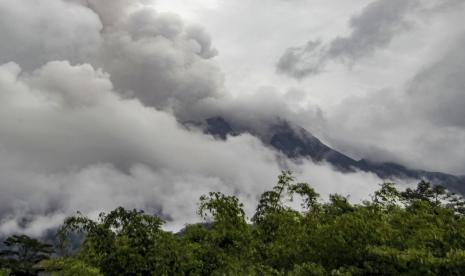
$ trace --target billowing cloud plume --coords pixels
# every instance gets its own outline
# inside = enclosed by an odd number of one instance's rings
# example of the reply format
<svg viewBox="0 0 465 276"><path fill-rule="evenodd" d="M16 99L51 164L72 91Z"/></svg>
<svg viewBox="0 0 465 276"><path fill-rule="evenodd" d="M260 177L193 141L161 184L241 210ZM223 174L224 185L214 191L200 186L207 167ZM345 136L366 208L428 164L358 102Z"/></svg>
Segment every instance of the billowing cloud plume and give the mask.
<svg viewBox="0 0 465 276"><path fill-rule="evenodd" d="M14 61L26 70L36 69L46 62L52 60L68 60L72 63L88 63L97 68L103 68L109 73L118 92L129 97L136 97L145 104L180 113L187 107L210 97L216 97L221 93L223 76L214 63L209 59L218 53L213 47L209 36L201 27L193 25L186 26L178 16L170 13L158 13L150 6L143 5L136 1L113 1L49 0L32 2L21 0L13 3L9 1L0 1L0 36L3 42L0 48L0 63Z"/></svg>
<svg viewBox="0 0 465 276"><path fill-rule="evenodd" d="M104 44L96 64L103 67L111 74L113 82L118 90L131 94L139 99L145 104L165 109L171 109L175 112L180 112L187 107L207 98L218 96L222 86L222 76L218 69L209 59L216 54L216 50L212 48L210 38L200 27L192 26L185 26L178 16L171 14L160 14L150 8L142 8L129 14L126 21L103 33Z"/></svg>
<svg viewBox="0 0 465 276"><path fill-rule="evenodd" d="M350 19L349 25L351 32L345 36L339 36L330 41L325 43L318 40L310 40L305 45L288 48L280 58L277 65L278 72L300 79L310 75L318 74L323 70L328 62L340 62L351 64L362 58L369 56L389 45L395 37L412 28L419 19L426 19L436 12L463 4L456 0L442 1L416 0L376 0L364 7L361 12Z"/></svg>
<svg viewBox="0 0 465 276"><path fill-rule="evenodd" d="M273 184L280 169L276 153L262 145L257 139L250 135L230 137L225 141L219 141L199 132L192 132L178 124L172 115L143 105L139 100L123 98L114 91L109 75L86 64L72 66L67 62L52 61L31 73L23 72L16 63L8 63L0 66L0 137L0 186L0 234L7 234L19 231L37 235L49 228L55 227L64 217L78 210L91 216L103 211L122 205L129 208L142 208L160 215L170 222L170 228L179 229L183 223L196 220L195 210L198 196L209 191L216 190L238 195L248 206L248 214L252 213L258 195ZM346 175L334 171L329 167L308 162L297 164L291 161L287 161L290 168L298 172L318 187L324 187L323 193L336 191L347 192L354 188L364 192L356 193L357 198L369 195L381 180L371 174L357 173ZM333 188L325 185L322 180L335 179Z"/></svg>
<svg viewBox="0 0 465 276"><path fill-rule="evenodd" d="M21 65L24 70L31 70L39 67L50 60L58 60L65 59L74 63L86 59L91 59L102 42L100 32L102 25L97 15L86 7L63 1L52 0L36 1L20 0L16 1L0 0L0 35L2 42L0 46L0 63L13 61Z"/></svg>

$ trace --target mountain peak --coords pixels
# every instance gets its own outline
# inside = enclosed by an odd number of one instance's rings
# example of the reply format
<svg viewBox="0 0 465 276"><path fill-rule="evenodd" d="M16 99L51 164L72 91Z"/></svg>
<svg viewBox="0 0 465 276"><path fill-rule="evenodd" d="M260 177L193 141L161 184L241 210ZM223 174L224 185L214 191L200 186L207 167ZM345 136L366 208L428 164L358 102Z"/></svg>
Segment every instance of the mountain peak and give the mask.
<svg viewBox="0 0 465 276"><path fill-rule="evenodd" d="M459 192L465 195L465 177L461 177L443 173L411 169L399 164L388 162L374 162L367 159L355 160L338 151L337 151L326 145L305 129L299 126L294 125L287 121L283 120L273 123L266 127L266 133L258 132L251 128L242 128L239 130L235 129L232 124L222 117L218 116L205 119L204 132L220 139L226 139L228 135L237 135L241 133L250 133L258 138L266 145L281 152L289 158L294 159L308 158L317 163L325 162L330 164L337 170L343 172L354 172L358 170L376 174L380 178L388 180L394 178L405 178L421 180L427 180L435 184L440 184L445 186L452 191Z"/></svg>

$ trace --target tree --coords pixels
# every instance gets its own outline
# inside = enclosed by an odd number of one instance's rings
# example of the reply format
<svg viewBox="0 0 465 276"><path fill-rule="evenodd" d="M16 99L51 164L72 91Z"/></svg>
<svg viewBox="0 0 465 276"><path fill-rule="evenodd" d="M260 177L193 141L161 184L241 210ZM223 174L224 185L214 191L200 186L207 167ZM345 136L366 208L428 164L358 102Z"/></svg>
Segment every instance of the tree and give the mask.
<svg viewBox="0 0 465 276"><path fill-rule="evenodd" d="M35 275L37 269L33 266L41 261L49 258L54 251L52 245L45 243L43 243L26 235L13 235L5 240L4 243L7 248L0 251L0 254L2 267L6 268L10 270L11 275Z"/></svg>
<svg viewBox="0 0 465 276"><path fill-rule="evenodd" d="M8 244L10 248L4 252L6 268L13 269L15 263L29 263L28 267L41 268L64 275L276 275L463 275L465 268L465 202L462 197L450 193L442 187L423 181L415 188L400 190L392 183L384 183L371 199L357 204L350 201L348 196L333 194L323 201L318 194L308 183L297 183L290 172L283 172L274 187L261 195L252 221L248 221L242 204L236 196L213 192L201 196L198 211L204 222L185 226L183 230L175 234L162 230L162 219L137 210L127 210L120 207L107 214L102 213L96 221L80 215L67 218L59 232L62 242L61 249L66 249L70 234L82 232L85 237L77 253L42 261L37 265L30 265L49 255L48 247L27 238L10 238ZM301 199L301 208L292 208L291 200ZM0 276L8 275L12 270L0 270ZM29 254L24 248L33 248L37 254Z"/></svg>
<svg viewBox="0 0 465 276"><path fill-rule="evenodd" d="M162 220L156 216L146 214L142 211L134 210L128 210L120 207L107 214L101 213L97 222L82 216L68 217L59 231L62 240L62 244L66 244L66 239L72 231L78 231L84 232L86 236L78 256L82 260L91 265L99 268L104 275L127 275L174 274L178 273L181 265L178 261L185 255L170 233L166 233L161 230Z"/></svg>
<svg viewBox="0 0 465 276"><path fill-rule="evenodd" d="M86 263L76 258L68 257L60 257L52 259L41 261L39 265L41 269L53 275L60 276L104 276L100 272L98 268L93 267Z"/></svg>
<svg viewBox="0 0 465 276"><path fill-rule="evenodd" d="M196 256L201 262L201 268L200 273L204 275L219 274L217 275L234 274L250 274L250 270L253 265L251 261L253 244L250 228L246 221L242 203L240 203L238 198L234 196L228 196L218 192L211 192L207 195L201 195L198 213L206 222L206 224L187 228L184 237L189 237L189 241L195 244L196 248L195 252Z"/></svg>
<svg viewBox="0 0 465 276"><path fill-rule="evenodd" d="M271 191L266 191L262 194L257 207L256 212L252 219L255 224L254 231L254 236L257 242L257 261L261 262L266 266L279 271L289 271L293 269L294 265L302 260L303 249L307 246L303 242L306 236L305 224L303 223L304 215L286 205L286 202L292 201L295 193L303 198L303 207L310 212L317 212L318 200L318 195L307 183L294 183L295 180L290 171L284 171L278 177L278 181Z"/></svg>

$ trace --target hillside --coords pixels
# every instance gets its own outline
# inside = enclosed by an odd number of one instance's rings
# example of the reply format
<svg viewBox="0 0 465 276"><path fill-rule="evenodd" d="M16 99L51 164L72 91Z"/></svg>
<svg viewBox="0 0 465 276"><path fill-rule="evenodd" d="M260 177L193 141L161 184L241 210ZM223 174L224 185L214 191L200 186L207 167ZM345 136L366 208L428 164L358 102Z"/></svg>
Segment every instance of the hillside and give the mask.
<svg viewBox="0 0 465 276"><path fill-rule="evenodd" d="M434 184L443 185L450 190L458 193L465 194L465 176L459 176L438 172L432 172L408 168L402 165L390 162L379 163L371 161L367 159L355 160L342 153L331 148L323 143L316 137L302 127L292 125L285 121L268 125L266 133L257 132L250 128L234 129L231 124L225 119L221 117L213 117L205 120L205 132L221 139L225 139L227 135L236 135L242 132L248 132L256 136L265 144L283 153L288 157L294 159L307 158L317 163L322 162L326 162L330 164L339 171L346 172L352 172L356 170L374 173L381 178L386 180L395 179L402 179L427 180Z"/></svg>

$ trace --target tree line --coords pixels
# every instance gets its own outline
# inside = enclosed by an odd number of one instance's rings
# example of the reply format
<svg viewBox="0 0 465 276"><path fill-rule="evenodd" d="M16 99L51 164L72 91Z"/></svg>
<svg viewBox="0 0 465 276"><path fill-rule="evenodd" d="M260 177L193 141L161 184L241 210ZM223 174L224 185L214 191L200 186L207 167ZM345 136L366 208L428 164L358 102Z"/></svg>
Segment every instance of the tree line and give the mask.
<svg viewBox="0 0 465 276"><path fill-rule="evenodd" d="M401 191L392 183L381 184L371 198L358 204L352 204L347 197L336 194L330 195L328 200L322 201L318 193L307 183L297 183L290 172L282 172L275 187L261 195L254 215L250 220L246 218L243 205L236 196L214 192L201 196L197 213L204 219L203 223L186 225L180 232L174 233L162 230L163 220L158 217L139 210L128 210L120 207L108 213L102 213L96 221L79 214L67 218L57 231L58 244L53 246L23 235L12 236L4 241L4 249L0 251L0 275L37 275L41 272L46 272L50 275L267 275L465 275L465 202L462 197L448 192L445 188L422 181L414 189L410 188ZM302 204L301 208L291 208L289 202L297 200ZM78 246L72 246L75 240L80 240Z"/></svg>

